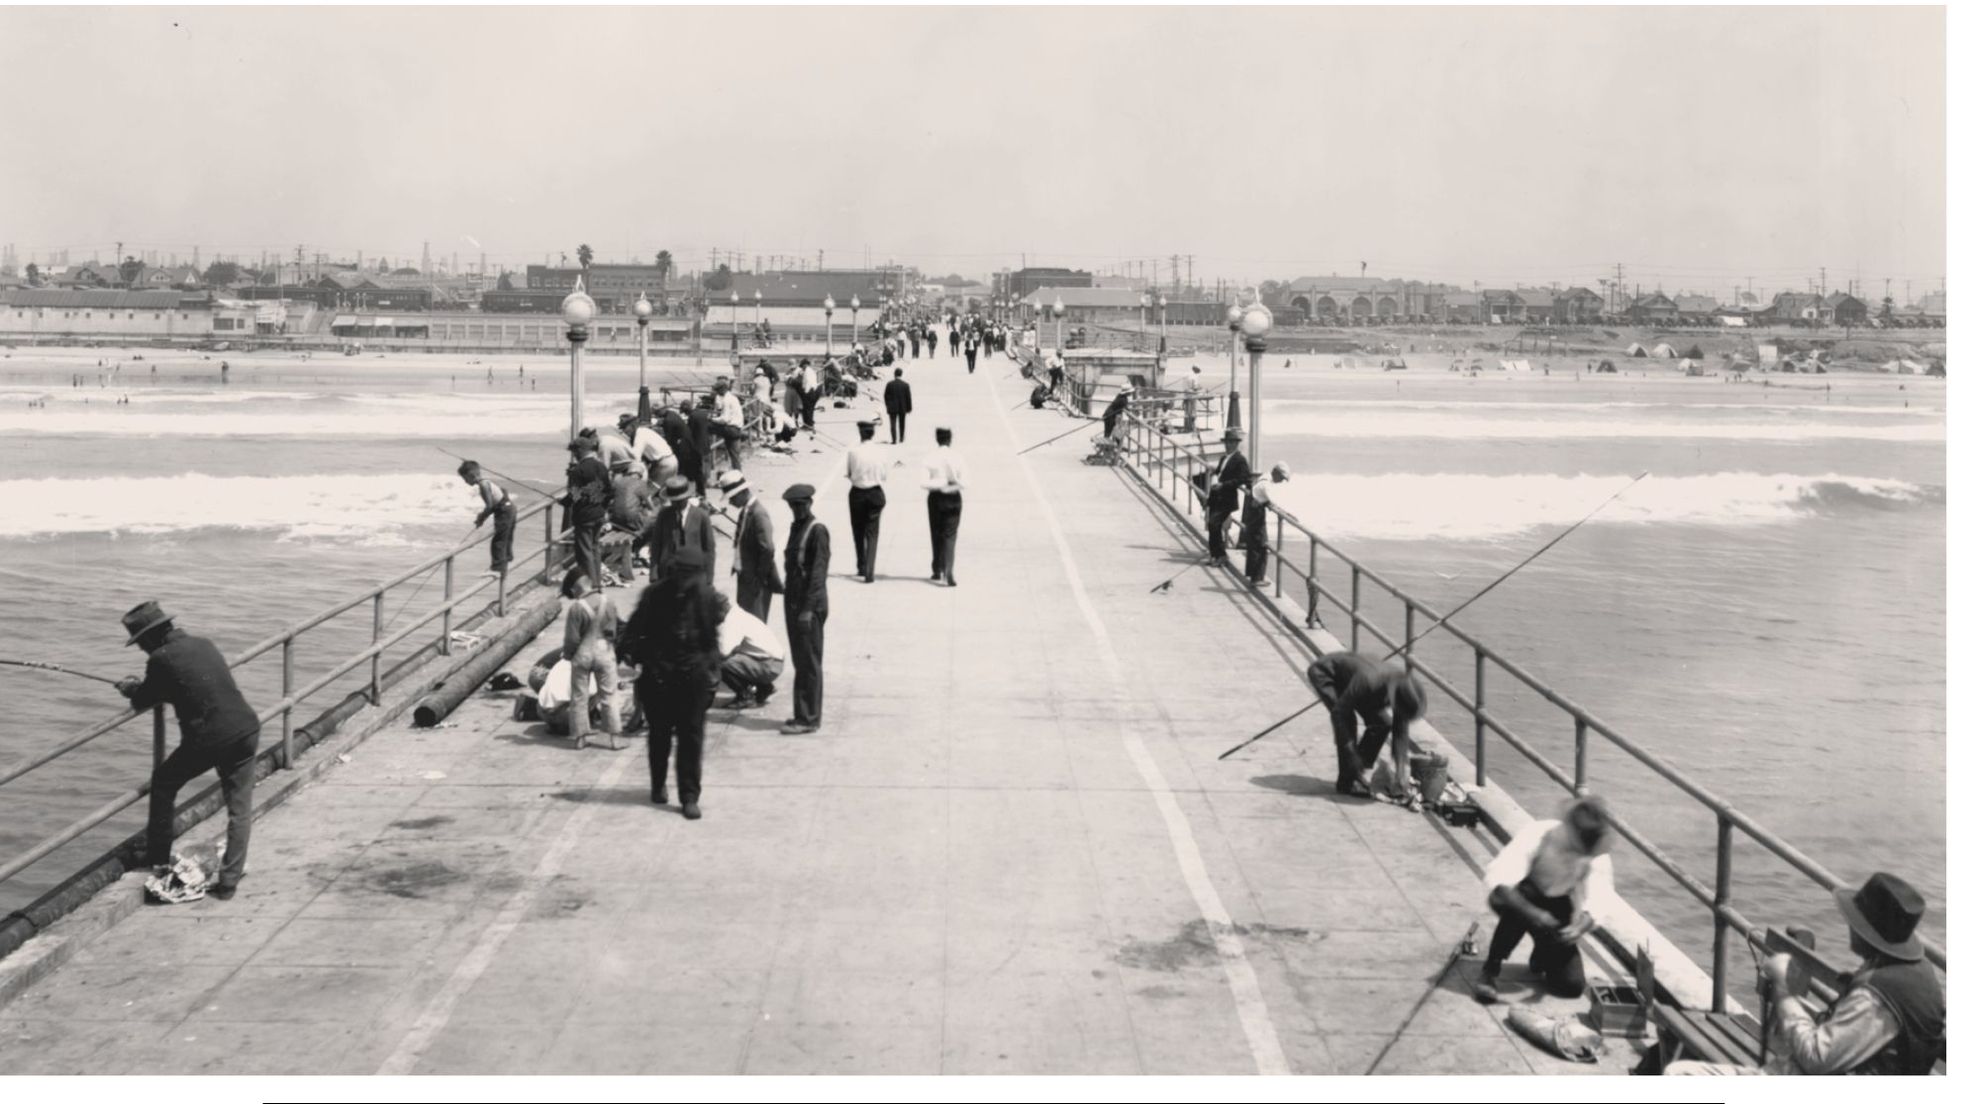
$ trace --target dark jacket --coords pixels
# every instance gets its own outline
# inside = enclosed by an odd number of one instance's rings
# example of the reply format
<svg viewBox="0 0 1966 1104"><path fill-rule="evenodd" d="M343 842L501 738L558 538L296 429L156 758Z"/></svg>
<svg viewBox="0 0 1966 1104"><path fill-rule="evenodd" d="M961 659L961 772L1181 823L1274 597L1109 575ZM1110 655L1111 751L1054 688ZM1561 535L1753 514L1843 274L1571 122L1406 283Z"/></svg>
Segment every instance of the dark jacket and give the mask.
<svg viewBox="0 0 1966 1104"><path fill-rule="evenodd" d="M242 696L220 651L209 641L173 628L167 631L163 644L148 656L144 680L130 698L131 707L139 713L158 704L171 704L177 718L183 745L210 748L223 747L258 735L260 721Z"/></svg>
<svg viewBox="0 0 1966 1104"><path fill-rule="evenodd" d="M892 379L887 384L883 393L885 408L889 415L912 413L912 398L910 385L903 379Z"/></svg>
<svg viewBox="0 0 1966 1104"><path fill-rule="evenodd" d="M1884 1048L1851 1071L1856 1074L1903 1075L1926 1076L1945 1053L1946 994L1929 964L1885 961L1858 971L1849 989L1868 989L1893 1013L1901 1029Z"/></svg>
<svg viewBox="0 0 1966 1104"><path fill-rule="evenodd" d="M788 616L807 611L823 613L828 611L827 574L830 561L830 535L824 524L814 519L802 525L796 521L789 535L784 555L785 559L784 584Z"/></svg>
<svg viewBox="0 0 1966 1104"><path fill-rule="evenodd" d="M598 525L607 519L611 505L612 493L611 479L607 467L593 453L587 453L568 468L571 516L576 525Z"/></svg>
<svg viewBox="0 0 1966 1104"><path fill-rule="evenodd" d="M760 591L767 593L783 593L785 588L776 556L773 524L769 510L762 501L755 499L744 507L738 516L734 552L735 559L734 570L740 597Z"/></svg>
<svg viewBox="0 0 1966 1104"><path fill-rule="evenodd" d="M689 441L696 457L700 459L709 457L715 443L715 432L713 428L713 412L709 409L699 406L690 411L687 421Z"/></svg>
<svg viewBox="0 0 1966 1104"><path fill-rule="evenodd" d="M663 412L659 420L659 428L665 440L680 461L686 456L694 456L694 449L690 442L687 418L679 411L672 407Z"/></svg>
<svg viewBox="0 0 1966 1104"><path fill-rule="evenodd" d="M679 676L715 679L722 663L718 639L719 613L715 594L702 571L672 573L646 588L619 637L618 654L641 667L641 681L658 684Z"/></svg>
<svg viewBox="0 0 1966 1104"><path fill-rule="evenodd" d="M715 532L708 512L694 503L682 508L672 504L663 506L637 540L647 545L654 572L658 578L669 574L675 556L684 546L693 545L703 551L706 558L705 578L714 578L716 555Z"/></svg>
<svg viewBox="0 0 1966 1104"><path fill-rule="evenodd" d="M1212 514L1229 514L1235 512L1240 502L1240 492L1246 488L1254 478L1247 458L1241 451L1226 456L1226 462L1218 459L1215 469L1210 469L1215 481L1208 492L1208 512ZM1204 483L1203 477L1198 473L1196 482Z"/></svg>

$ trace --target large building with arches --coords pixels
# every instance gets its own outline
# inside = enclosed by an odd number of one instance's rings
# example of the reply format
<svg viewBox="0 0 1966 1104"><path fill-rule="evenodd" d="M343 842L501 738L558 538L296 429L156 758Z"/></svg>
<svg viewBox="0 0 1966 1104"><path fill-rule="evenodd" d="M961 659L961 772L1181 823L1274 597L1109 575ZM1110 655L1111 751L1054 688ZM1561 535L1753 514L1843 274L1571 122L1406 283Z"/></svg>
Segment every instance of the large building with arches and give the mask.
<svg viewBox="0 0 1966 1104"><path fill-rule="evenodd" d="M1323 322L1359 324L1369 322L1383 323L1436 318L1442 313L1447 295L1460 289L1447 285L1374 277L1333 277L1306 277L1291 281L1282 295L1284 306L1304 318Z"/></svg>

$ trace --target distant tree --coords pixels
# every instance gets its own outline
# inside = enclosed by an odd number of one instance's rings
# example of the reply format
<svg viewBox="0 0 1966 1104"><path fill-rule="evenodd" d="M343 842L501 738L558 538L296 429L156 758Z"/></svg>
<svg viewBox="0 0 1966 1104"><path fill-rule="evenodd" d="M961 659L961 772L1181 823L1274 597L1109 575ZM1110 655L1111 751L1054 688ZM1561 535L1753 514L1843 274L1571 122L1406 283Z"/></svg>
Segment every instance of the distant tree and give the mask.
<svg viewBox="0 0 1966 1104"><path fill-rule="evenodd" d="M512 278L510 272L501 272L497 281L497 290L502 291L510 291L514 290Z"/></svg>
<svg viewBox="0 0 1966 1104"><path fill-rule="evenodd" d="M41 275L39 267L37 263L31 262L25 267L25 275L29 286L40 286L41 280Z"/></svg>
<svg viewBox="0 0 1966 1104"><path fill-rule="evenodd" d="M121 281L126 285L134 283L145 267L144 263L133 256L127 256L118 266L118 271Z"/></svg>
<svg viewBox="0 0 1966 1104"><path fill-rule="evenodd" d="M728 289L732 282L732 274L728 264L719 264L714 272L703 277L703 285L706 291L713 292L720 292Z"/></svg>
<svg viewBox="0 0 1966 1104"><path fill-rule="evenodd" d="M229 286L238 282L241 276L241 269L236 263L225 261L216 261L207 267L203 275L204 283L209 286Z"/></svg>
<svg viewBox="0 0 1966 1104"><path fill-rule="evenodd" d="M1259 295L1263 304L1274 312L1280 313L1284 309L1283 300L1283 291L1287 285L1275 280L1264 280L1259 286Z"/></svg>
<svg viewBox="0 0 1966 1104"><path fill-rule="evenodd" d="M658 278L665 282L673 270L673 258L671 252L665 249L658 252L655 262Z"/></svg>
<svg viewBox="0 0 1966 1104"><path fill-rule="evenodd" d="M593 251L589 245L582 243L577 248L576 252L580 266L583 270L590 267L593 259Z"/></svg>
<svg viewBox="0 0 1966 1104"><path fill-rule="evenodd" d="M390 274L400 276L417 276L421 275L420 271L413 267L404 267L395 269Z"/></svg>

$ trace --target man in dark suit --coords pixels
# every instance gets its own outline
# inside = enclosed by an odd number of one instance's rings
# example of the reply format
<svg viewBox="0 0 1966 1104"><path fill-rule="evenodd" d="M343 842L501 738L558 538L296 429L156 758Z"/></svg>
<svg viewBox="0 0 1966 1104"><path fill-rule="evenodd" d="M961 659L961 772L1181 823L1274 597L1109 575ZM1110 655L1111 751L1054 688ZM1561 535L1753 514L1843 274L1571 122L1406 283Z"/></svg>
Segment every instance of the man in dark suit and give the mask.
<svg viewBox="0 0 1966 1104"><path fill-rule="evenodd" d="M708 512L693 501L688 480L678 474L664 483L664 505L637 542L647 546L651 564L651 579L658 579L669 572L679 552L685 547L696 548L703 555L706 578L714 578L716 535Z"/></svg>
<svg viewBox="0 0 1966 1104"><path fill-rule="evenodd" d="M698 494L707 494L709 489L708 480L713 463L712 453L717 438L714 423L714 399L709 395L702 395L694 408L690 410L687 420L688 436L695 459L694 469L685 466L684 473L690 476Z"/></svg>
<svg viewBox="0 0 1966 1104"><path fill-rule="evenodd" d="M1223 440L1228 450L1209 473L1197 473L1194 480L1206 490L1206 514L1211 566L1227 566L1226 523L1239 509L1241 492L1251 482L1252 474L1249 462L1240 449L1242 434L1241 429L1231 426L1224 434Z"/></svg>
<svg viewBox="0 0 1966 1104"><path fill-rule="evenodd" d="M612 480L607 468L598 457L598 440L584 432L569 443L568 448L575 456L567 471L569 492L567 504L567 518L573 531L575 561L591 581L604 579L600 548L601 530L608 520L612 499Z"/></svg>
<svg viewBox="0 0 1966 1104"><path fill-rule="evenodd" d="M719 486L730 506L736 510L732 572L736 577L737 604L761 622L768 621L772 595L785 592L776 557L773 523L768 511L739 470L726 470L720 477Z"/></svg>
<svg viewBox="0 0 1966 1104"><path fill-rule="evenodd" d="M785 547L785 583L787 638L795 672L793 718L780 730L787 734L807 734L820 728L823 699L823 652L824 628L828 613L827 575L830 561L830 538L827 528L815 518L812 510L813 486L797 483L782 493L795 518Z"/></svg>
<svg viewBox="0 0 1966 1104"><path fill-rule="evenodd" d="M696 449L691 440L687 415L670 398L666 389L663 393L663 405L657 419L659 432L668 444L676 460L678 473L690 478L696 470Z"/></svg>
<svg viewBox="0 0 1966 1104"><path fill-rule="evenodd" d="M883 397L890 428L890 444L905 443L905 423L907 415L912 412L912 398L910 385L902 379L903 369L897 367L894 371L893 379L885 385Z"/></svg>

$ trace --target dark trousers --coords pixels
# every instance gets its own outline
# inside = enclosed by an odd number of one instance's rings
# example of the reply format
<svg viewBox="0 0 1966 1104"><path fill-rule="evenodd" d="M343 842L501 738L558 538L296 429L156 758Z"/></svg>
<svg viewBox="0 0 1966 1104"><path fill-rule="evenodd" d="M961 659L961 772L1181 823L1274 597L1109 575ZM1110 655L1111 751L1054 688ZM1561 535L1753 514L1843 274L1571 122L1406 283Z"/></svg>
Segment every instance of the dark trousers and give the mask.
<svg viewBox="0 0 1966 1104"><path fill-rule="evenodd" d="M1337 703L1338 688L1328 681L1330 677L1321 668L1313 667L1310 673L1313 690L1325 706L1331 722L1337 761L1338 775L1335 786L1342 793L1349 789L1352 783L1369 784L1369 774L1392 731L1389 726L1368 718L1363 739L1358 738L1358 725L1361 715Z"/></svg>
<svg viewBox="0 0 1966 1104"><path fill-rule="evenodd" d="M1579 943L1562 943L1554 930L1536 930L1526 914L1513 907L1498 909L1498 921L1482 971L1483 976L1494 978L1526 934L1532 938L1531 969L1545 979L1554 995L1567 998L1581 995L1585 987L1584 967ZM1544 894L1526 877L1515 888L1533 906L1551 914L1561 927L1573 918L1573 903L1568 895L1551 897Z"/></svg>
<svg viewBox="0 0 1966 1104"><path fill-rule="evenodd" d="M802 421L805 428L810 429L814 428L815 409L821 397L818 390L802 392L804 400L801 413Z"/></svg>
<svg viewBox="0 0 1966 1104"><path fill-rule="evenodd" d="M895 412L889 411L890 443L897 444L905 442L905 432L906 412Z"/></svg>
<svg viewBox="0 0 1966 1104"><path fill-rule="evenodd" d="M1227 545L1226 540L1226 523L1233 514L1232 510L1218 511L1210 508L1206 516L1209 554L1212 561L1226 558Z"/></svg>
<svg viewBox="0 0 1966 1104"><path fill-rule="evenodd" d="M937 342L933 340L928 342L929 354L930 358L932 359L936 352Z"/></svg>
<svg viewBox="0 0 1966 1104"><path fill-rule="evenodd" d="M672 745L674 749L676 777L681 803L694 804L701 795L706 718L718 684L717 670L697 670L657 671L637 681L636 691L648 723L648 745L651 793L665 792Z"/></svg>
<svg viewBox="0 0 1966 1104"><path fill-rule="evenodd" d="M827 616L825 609L814 612L809 623L803 622L797 610L789 602L786 611L788 646L795 671L793 722L817 727L821 722L823 699L823 673L824 627Z"/></svg>
<svg viewBox="0 0 1966 1104"><path fill-rule="evenodd" d="M739 573L736 585L736 599L738 606L763 622L768 622L772 593L766 583Z"/></svg>
<svg viewBox="0 0 1966 1104"><path fill-rule="evenodd" d="M966 349L967 368L968 372L973 374L975 370L977 354L976 348L972 346Z"/></svg>
<svg viewBox="0 0 1966 1104"><path fill-rule="evenodd" d="M589 522L577 521L573 527L575 563L598 588L604 577L600 545L601 531L606 519L602 517Z"/></svg>
<svg viewBox="0 0 1966 1104"><path fill-rule="evenodd" d="M962 495L930 490L927 500L927 506L932 548L932 575L937 578L946 577L953 581L953 567L956 556L956 542L962 508Z"/></svg>
<svg viewBox="0 0 1966 1104"><path fill-rule="evenodd" d="M1245 575L1251 582L1263 582L1266 576L1269 542L1267 512L1260 509L1254 512L1244 511L1242 532L1245 551Z"/></svg>
<svg viewBox="0 0 1966 1104"><path fill-rule="evenodd" d="M871 582L874 575L880 527L880 516L886 504L884 490L878 486L869 488L854 488L849 491L848 500L856 560L856 573Z"/></svg>
<svg viewBox="0 0 1966 1104"><path fill-rule="evenodd" d="M243 875L250 837L258 735L257 729L248 737L215 747L182 744L153 770L149 803L146 859L152 866L169 865L174 841L177 797L183 786L209 770L217 771L227 810L228 827L219 884L234 887Z"/></svg>
<svg viewBox="0 0 1966 1104"><path fill-rule="evenodd" d="M512 563L517 514L516 508L508 505L496 511L493 516L494 528L491 543L491 569L496 572L502 572Z"/></svg>

